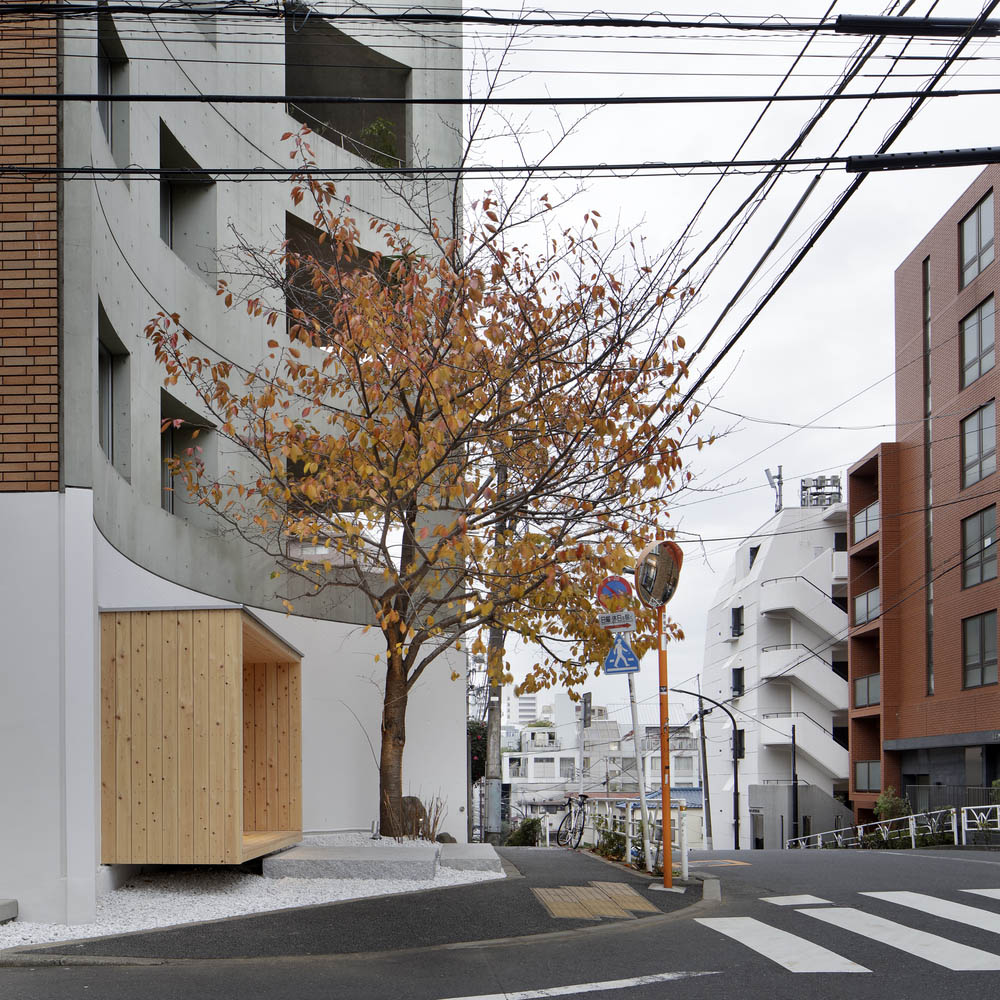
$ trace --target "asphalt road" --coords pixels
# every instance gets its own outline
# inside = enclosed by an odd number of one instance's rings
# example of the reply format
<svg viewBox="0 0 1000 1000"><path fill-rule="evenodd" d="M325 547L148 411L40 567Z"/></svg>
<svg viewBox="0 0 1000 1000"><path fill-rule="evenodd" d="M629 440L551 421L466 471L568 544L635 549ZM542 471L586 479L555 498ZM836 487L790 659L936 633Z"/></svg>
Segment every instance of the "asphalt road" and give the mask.
<svg viewBox="0 0 1000 1000"><path fill-rule="evenodd" d="M253 955L227 959L169 959L155 966L0 969L0 996L23 999L72 997L130 998L252 998L430 1000L532 1000L537 997L655 1000L733 997L767 1000L806 997L810 1000L909 1000L916 997L992 997L1000 994L1000 854L985 852L721 852L704 859L704 871L718 875L723 885L723 904L699 903L633 920L559 921L539 912L531 893L507 896L511 882L490 897L476 887L426 895L476 898L476 905L460 908L469 930L467 940L404 948L396 900L382 900L381 932L397 946L384 953ZM525 861L521 886L565 884L600 863L571 853L552 853ZM517 905L530 931L516 938L471 941L481 920L487 928L497 909ZM767 899L784 896L814 896L779 906ZM813 971L824 965L841 971Z"/></svg>

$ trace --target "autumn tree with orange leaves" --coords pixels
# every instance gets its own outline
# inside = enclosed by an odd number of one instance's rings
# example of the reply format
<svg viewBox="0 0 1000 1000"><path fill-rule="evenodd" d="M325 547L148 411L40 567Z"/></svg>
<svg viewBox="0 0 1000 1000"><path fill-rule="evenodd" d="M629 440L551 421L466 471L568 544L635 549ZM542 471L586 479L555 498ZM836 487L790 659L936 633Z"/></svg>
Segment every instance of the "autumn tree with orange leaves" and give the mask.
<svg viewBox="0 0 1000 1000"><path fill-rule="evenodd" d="M449 647L484 653L490 628L514 633L543 651L528 686L579 685L608 648L608 637L596 624L592 599L599 580L630 565L641 546L666 524L666 501L687 477L680 459L698 411L680 412L679 382L685 372L683 339L674 329L692 294L672 285L669 260L647 263L629 240L604 239L596 212L583 217L584 230L550 233L542 247L516 244L504 204L483 198L463 239L452 238L432 223L419 247L396 227L373 223L367 250L332 186L306 173L296 179L291 198L311 216L317 239L309 249L287 243L267 253L243 247L243 272L255 285L219 284L224 304L274 328L268 355L252 372L198 353L179 316L159 315L146 329L168 381L187 380L248 464L208 478L196 462L182 461L177 469L196 499L277 562L287 604L339 587L362 592L384 641L385 680L380 756L381 832L400 835L406 714L408 694ZM641 618L637 637L654 635L653 621ZM304 158L310 152L302 135L294 137ZM493 676L507 673L506 663L492 662Z"/></svg>

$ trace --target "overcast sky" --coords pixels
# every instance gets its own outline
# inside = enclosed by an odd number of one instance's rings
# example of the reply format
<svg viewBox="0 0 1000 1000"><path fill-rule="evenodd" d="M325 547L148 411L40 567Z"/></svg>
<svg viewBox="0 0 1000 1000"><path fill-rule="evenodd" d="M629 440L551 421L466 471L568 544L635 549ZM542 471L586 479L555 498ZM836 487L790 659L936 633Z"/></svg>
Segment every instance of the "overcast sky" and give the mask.
<svg viewBox="0 0 1000 1000"><path fill-rule="evenodd" d="M708 409L704 429L731 433L692 460L698 492L677 498L670 520L682 533L686 558L680 588L669 609L687 636L670 648L671 684L692 683L703 661L705 617L737 544L726 539L748 535L772 516L775 502L763 469L784 466L786 505L797 505L801 476L840 473L881 440L893 440L893 270L978 173L980 167L877 173L868 178L771 304L764 309L700 396L746 419ZM537 29L518 34L506 95L771 94L809 38L808 33L753 33L706 31ZM759 104L613 107L595 110L559 152L557 162L696 161L731 158L763 107ZM626 226L642 224L648 243L665 247L674 241L715 178L676 175L592 180L578 203ZM700 340L771 240L815 174L785 175L703 289L684 329L689 343ZM893 152L997 145L997 97L930 99L893 146ZM705 353L706 361L723 345L853 175L829 168L759 276L720 328ZM950 40L886 40L849 89L870 92L891 69L885 90L919 89L948 53ZM784 93L827 94L867 38L823 34L810 43ZM768 111L742 155L745 159L781 156L819 103L783 104ZM868 106L839 154L871 153L908 104L894 99ZM1000 40L978 40L965 49L966 61L938 87L995 87ZM754 175L723 180L696 229L690 248L698 249L759 179ZM831 156L864 106L862 101L841 101L823 120L802 149L804 155ZM797 20L826 14L831 1L778 4L742 1L721 11L744 21L782 13ZM955 0L916 0L908 14L974 18L982 5ZM627 682L616 676L590 684L598 702L624 702ZM545 112L531 112L528 146L541 151L554 122ZM656 662L651 654L637 678L639 698L655 705ZM896 8L867 0L835 3L833 13L882 14ZM712 14L720 5L685 2L682 14ZM609 13L659 9L601 4ZM487 41L486 62L497 59L495 32ZM466 63L473 59L474 41L469 37ZM796 429L813 421L825 429ZM496 147L486 159L500 161Z"/></svg>

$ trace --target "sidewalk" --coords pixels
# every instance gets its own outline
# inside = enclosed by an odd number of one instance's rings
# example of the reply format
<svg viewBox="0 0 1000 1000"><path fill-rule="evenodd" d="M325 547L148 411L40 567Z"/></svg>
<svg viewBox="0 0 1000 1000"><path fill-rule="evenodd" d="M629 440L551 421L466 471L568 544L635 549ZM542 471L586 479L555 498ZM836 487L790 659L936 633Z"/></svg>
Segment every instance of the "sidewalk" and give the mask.
<svg viewBox="0 0 1000 1000"><path fill-rule="evenodd" d="M65 956L71 960L104 957L145 960L201 960L296 956L324 956L381 952L551 933L615 922L613 918L555 918L531 890L615 883L629 887L656 909L627 915L634 922L681 909L701 900L701 884L695 882L682 893L649 891L650 878L607 863L587 853L553 848L500 848L508 878L498 881L285 910L73 943L67 942L20 951L23 956Z"/></svg>

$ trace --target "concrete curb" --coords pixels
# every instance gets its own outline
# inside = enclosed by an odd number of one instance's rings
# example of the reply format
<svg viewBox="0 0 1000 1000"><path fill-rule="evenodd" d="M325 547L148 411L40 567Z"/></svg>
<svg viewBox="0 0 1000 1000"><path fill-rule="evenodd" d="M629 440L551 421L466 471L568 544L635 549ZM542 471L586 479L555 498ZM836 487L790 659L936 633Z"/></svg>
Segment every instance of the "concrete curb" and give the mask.
<svg viewBox="0 0 1000 1000"><path fill-rule="evenodd" d="M26 952L0 952L0 968L80 967L99 966L111 967L122 966L158 966L167 964L168 960L162 959L136 958L117 956L78 956L54 954L34 954Z"/></svg>

